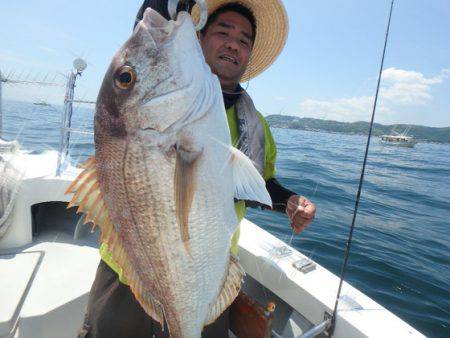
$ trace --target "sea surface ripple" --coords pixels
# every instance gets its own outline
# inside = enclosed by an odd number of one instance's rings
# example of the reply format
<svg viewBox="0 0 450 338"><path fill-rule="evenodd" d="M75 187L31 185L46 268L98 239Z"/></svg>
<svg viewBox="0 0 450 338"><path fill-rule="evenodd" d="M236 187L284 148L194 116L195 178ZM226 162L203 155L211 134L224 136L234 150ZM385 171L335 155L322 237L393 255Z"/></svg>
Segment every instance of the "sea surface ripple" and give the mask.
<svg viewBox="0 0 450 338"><path fill-rule="evenodd" d="M450 337L450 145L419 143L412 149L380 145L378 138L373 138L371 144L349 262L349 268L346 278L348 282L428 336L433 337ZM300 235L294 236L292 245L334 273L339 275L342 266L345 248L351 224L366 142L366 137L360 136L281 129L273 129L278 149L277 176L281 182L292 190L311 199L317 205L317 215L314 223ZM289 223L281 214L250 210L248 217L285 241L289 241L292 235Z"/></svg>

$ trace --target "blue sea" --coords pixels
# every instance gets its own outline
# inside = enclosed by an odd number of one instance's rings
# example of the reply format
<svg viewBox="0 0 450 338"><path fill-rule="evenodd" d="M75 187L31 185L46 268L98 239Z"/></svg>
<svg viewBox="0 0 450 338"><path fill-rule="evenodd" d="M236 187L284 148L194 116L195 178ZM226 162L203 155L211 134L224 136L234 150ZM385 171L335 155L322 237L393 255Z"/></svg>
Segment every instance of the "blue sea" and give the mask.
<svg viewBox="0 0 450 338"><path fill-rule="evenodd" d="M432 337L450 337L450 145L419 143L413 149L382 146L375 137L371 144L367 168L346 279L350 283L426 335ZM365 146L366 138L362 136L279 129L272 129L278 146L277 177L285 186L311 199L317 206L317 215L313 224L301 234L293 237L292 245L334 273L339 275L351 222ZM58 149L61 107L46 107L25 103L6 101L3 108L3 137L7 139L19 139L25 149L40 151L48 149ZM290 241L292 232L287 218L283 214L267 211L250 210L247 217L285 241ZM74 161L81 161L93 152L93 136L74 134L71 139L70 155ZM92 130L92 110L79 108L74 111L73 128Z"/></svg>

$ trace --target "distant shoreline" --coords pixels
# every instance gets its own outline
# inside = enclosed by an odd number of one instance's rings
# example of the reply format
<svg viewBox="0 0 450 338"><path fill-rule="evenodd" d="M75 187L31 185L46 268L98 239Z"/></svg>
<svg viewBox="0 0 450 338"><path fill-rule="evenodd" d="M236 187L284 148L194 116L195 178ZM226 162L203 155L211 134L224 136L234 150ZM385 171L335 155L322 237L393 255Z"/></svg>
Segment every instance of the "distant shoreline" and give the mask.
<svg viewBox="0 0 450 338"><path fill-rule="evenodd" d="M321 132L337 134L356 135L368 135L369 123L364 121L352 122L353 123L310 118L302 118L294 116L282 115L270 115L265 118L271 127L285 129L302 130L316 132ZM403 124L383 125L378 123L374 123L373 136L379 137L385 134L392 134L394 131L400 133L408 129L408 136L412 136L419 142L428 143L445 144L450 145L450 127L445 127L441 128L416 125ZM7 107L12 104L29 105L38 108L45 108L33 104L33 102L28 102L12 100L4 100L3 102L6 109L2 114L7 116ZM83 111L95 112L93 108L82 105L76 108ZM59 112L63 109L63 105L49 105Z"/></svg>
<svg viewBox="0 0 450 338"><path fill-rule="evenodd" d="M265 118L270 126L276 128L302 130L316 132L322 132L339 134L358 135L367 135L369 130L369 123L363 121L348 123L350 122L342 122L310 118L303 118L285 115L270 115ZM450 127L439 128L415 125L403 124L383 125L378 123L374 123L373 136L378 136L395 133L401 133L408 129L408 136L413 136L417 141L421 142L443 144L450 144Z"/></svg>

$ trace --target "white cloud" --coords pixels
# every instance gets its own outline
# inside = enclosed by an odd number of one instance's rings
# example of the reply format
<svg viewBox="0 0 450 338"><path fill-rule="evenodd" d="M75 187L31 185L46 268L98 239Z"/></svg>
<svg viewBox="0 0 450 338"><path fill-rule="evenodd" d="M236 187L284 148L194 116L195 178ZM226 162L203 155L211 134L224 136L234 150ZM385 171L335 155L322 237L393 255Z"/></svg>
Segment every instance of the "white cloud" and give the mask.
<svg viewBox="0 0 450 338"><path fill-rule="evenodd" d="M442 83L447 76L445 69L438 75L427 79L422 73L414 71L409 71L393 68L387 68L382 75L382 80L383 86L380 91L381 98L395 104L409 105L424 104L432 99L430 92L431 86Z"/></svg>
<svg viewBox="0 0 450 338"><path fill-rule="evenodd" d="M300 114L303 116L314 117L324 119L348 122L364 120L368 120L369 119L373 104L373 97L367 96L363 96L359 97L347 98L328 101L313 100L309 99L300 103ZM378 113L387 114L391 112L389 108L381 104L378 108Z"/></svg>
<svg viewBox="0 0 450 338"><path fill-rule="evenodd" d="M441 83L450 76L450 69L443 69L438 75L428 78L419 72L403 70L394 68L388 68L382 72L382 86L380 89L380 95L377 108L377 120L381 121L385 120L388 116L395 113L395 109L404 106L412 106L423 105L432 100L431 87ZM349 122L364 120L369 120L373 107L373 102L374 98L371 96L361 96L357 97L344 98L326 101L327 100L320 100L308 99L301 102L300 107L299 115L303 116L342 121Z"/></svg>

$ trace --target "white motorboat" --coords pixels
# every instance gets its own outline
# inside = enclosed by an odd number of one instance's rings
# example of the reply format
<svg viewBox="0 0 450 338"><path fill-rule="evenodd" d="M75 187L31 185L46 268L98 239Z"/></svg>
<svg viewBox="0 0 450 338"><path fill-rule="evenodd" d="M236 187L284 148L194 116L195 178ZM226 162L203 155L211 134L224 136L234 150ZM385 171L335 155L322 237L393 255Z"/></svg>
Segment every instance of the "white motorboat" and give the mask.
<svg viewBox="0 0 450 338"><path fill-rule="evenodd" d="M42 100L39 100L33 103L33 104L37 106L50 107L51 105L47 102L46 101L41 99Z"/></svg>
<svg viewBox="0 0 450 338"><path fill-rule="evenodd" d="M380 139L380 143L384 145L389 145L403 147L407 147L411 148L414 147L417 142L412 136L407 136L402 134L400 135L382 135Z"/></svg>

